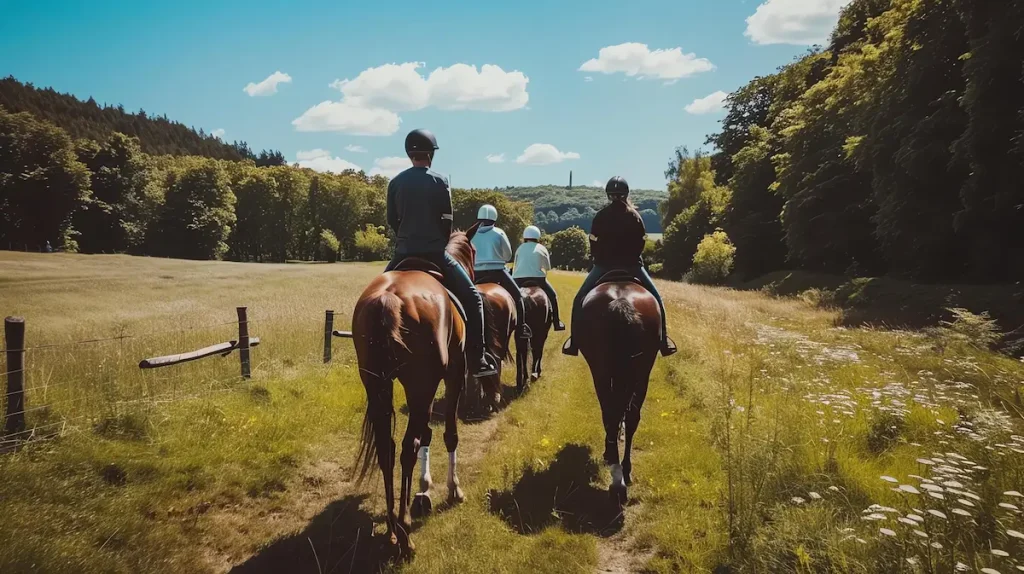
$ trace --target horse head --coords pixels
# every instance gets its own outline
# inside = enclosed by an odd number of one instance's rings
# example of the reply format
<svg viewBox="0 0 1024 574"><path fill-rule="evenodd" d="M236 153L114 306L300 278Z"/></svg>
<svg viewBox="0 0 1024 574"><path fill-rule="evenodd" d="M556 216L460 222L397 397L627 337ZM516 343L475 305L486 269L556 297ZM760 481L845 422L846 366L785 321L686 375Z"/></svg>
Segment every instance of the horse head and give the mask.
<svg viewBox="0 0 1024 574"><path fill-rule="evenodd" d="M453 231L446 246L446 250L454 259L460 263L470 276L471 280L475 280L474 268L475 264L475 249L471 242L479 226L479 221L465 231Z"/></svg>

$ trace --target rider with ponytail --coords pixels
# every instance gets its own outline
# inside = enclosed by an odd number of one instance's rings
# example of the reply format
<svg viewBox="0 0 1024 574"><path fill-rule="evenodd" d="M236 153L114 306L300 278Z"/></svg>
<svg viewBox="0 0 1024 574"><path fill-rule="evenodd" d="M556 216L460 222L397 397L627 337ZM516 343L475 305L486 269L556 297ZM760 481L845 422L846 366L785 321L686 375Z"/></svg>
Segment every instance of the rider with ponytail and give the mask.
<svg viewBox="0 0 1024 574"><path fill-rule="evenodd" d="M606 192L610 203L598 212L593 220L589 239L593 266L574 299L572 315L574 325L587 295L609 271L620 270L628 272L642 284L657 300L661 311L662 327L662 355L667 356L675 353L677 349L673 341L667 336L667 318L663 301L644 265L641 256L645 245L646 229L640 214L628 199L629 191L628 183L621 177L616 176L607 181ZM563 353L574 356L579 354L571 336L563 347Z"/></svg>

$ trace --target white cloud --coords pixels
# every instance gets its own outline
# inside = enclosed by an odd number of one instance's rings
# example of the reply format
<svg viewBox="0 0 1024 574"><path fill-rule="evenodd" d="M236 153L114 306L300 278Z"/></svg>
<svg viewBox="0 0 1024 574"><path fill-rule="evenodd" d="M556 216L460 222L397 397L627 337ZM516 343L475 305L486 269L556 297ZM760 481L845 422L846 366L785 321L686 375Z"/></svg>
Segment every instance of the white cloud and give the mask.
<svg viewBox="0 0 1024 574"><path fill-rule="evenodd" d="M401 64L387 64L365 70L354 79L336 80L329 85L343 93L343 101L363 107L378 107L394 111L410 111L433 107L446 110L511 111L525 107L529 99L527 91L528 78L520 71L505 72L500 66L485 64L478 71L476 66L458 63L447 68L438 67L425 78L418 70L426 65L421 62L409 62Z"/></svg>
<svg viewBox="0 0 1024 574"><path fill-rule="evenodd" d="M593 77L589 76L585 76L584 79L585 82L591 82L593 81Z"/></svg>
<svg viewBox="0 0 1024 574"><path fill-rule="evenodd" d="M226 133L224 129L222 128L218 128L209 133L209 134L218 139L223 140Z"/></svg>
<svg viewBox="0 0 1024 574"><path fill-rule="evenodd" d="M717 91L705 97L696 99L684 108L686 112L691 114L700 115L712 113L720 111L725 107L726 100L730 94L723 91Z"/></svg>
<svg viewBox="0 0 1024 574"><path fill-rule="evenodd" d="M754 14L746 19L747 27L744 34L757 44L784 44L807 45L824 43L837 22L840 10L852 0L765 0L757 8Z"/></svg>
<svg viewBox="0 0 1024 574"><path fill-rule="evenodd" d="M358 145L351 144L346 146L344 150L355 153L366 153L367 149L362 146Z"/></svg>
<svg viewBox="0 0 1024 574"><path fill-rule="evenodd" d="M244 90L250 97L261 96L269 96L276 93L278 84L283 83L289 83L293 80L288 74L276 71L258 84L251 82L245 86Z"/></svg>
<svg viewBox="0 0 1024 574"><path fill-rule="evenodd" d="M298 131L316 132L321 131L337 131L355 135L384 136L393 134L398 131L401 120L394 112L380 108L367 108L345 102L324 101L308 109L292 122Z"/></svg>
<svg viewBox="0 0 1024 574"><path fill-rule="evenodd" d="M601 180L593 180L590 185L593 187L603 188L605 187L605 183L600 181Z"/></svg>
<svg viewBox="0 0 1024 574"><path fill-rule="evenodd" d="M486 156L486 160L490 163L503 163L506 161L505 154L501 153L502 154L490 154Z"/></svg>
<svg viewBox="0 0 1024 574"><path fill-rule="evenodd" d="M397 131L401 120L396 112L419 110L430 107L447 110L472 110L497 112L517 110L525 107L529 99L527 91L528 78L520 71L505 72L500 66L485 64L478 70L475 66L459 63L446 68L438 67L425 78L418 70L426 65L420 61L400 64L387 64L365 70L353 79L335 80L329 85L342 93L341 102L325 101L311 108L293 122L299 131L334 131L360 135L391 135Z"/></svg>
<svg viewBox="0 0 1024 574"><path fill-rule="evenodd" d="M361 167L339 157L332 157L329 151L317 148L312 150L304 151L298 151L296 154L297 163L300 167L309 168L319 172L329 172L340 173L347 170L362 171Z"/></svg>
<svg viewBox="0 0 1024 574"><path fill-rule="evenodd" d="M372 176L377 175L382 175L392 179L401 172L413 165L407 157L386 157L375 159L374 166L370 171L368 175Z"/></svg>
<svg viewBox="0 0 1024 574"><path fill-rule="evenodd" d="M558 163L567 160L576 159L580 159L580 154L573 152L561 152L555 146L548 144L535 143L526 148L522 154L516 159L516 163L530 165L546 165Z"/></svg>
<svg viewBox="0 0 1024 574"><path fill-rule="evenodd" d="M636 43L624 43L618 45L605 47L600 49L598 58L588 60L580 66L579 71L588 72L598 72L606 74L624 73L628 76L640 76L647 78L672 80L691 76L695 74L714 70L715 66L707 59L697 57L694 53L684 54L680 48L650 50L646 44Z"/></svg>

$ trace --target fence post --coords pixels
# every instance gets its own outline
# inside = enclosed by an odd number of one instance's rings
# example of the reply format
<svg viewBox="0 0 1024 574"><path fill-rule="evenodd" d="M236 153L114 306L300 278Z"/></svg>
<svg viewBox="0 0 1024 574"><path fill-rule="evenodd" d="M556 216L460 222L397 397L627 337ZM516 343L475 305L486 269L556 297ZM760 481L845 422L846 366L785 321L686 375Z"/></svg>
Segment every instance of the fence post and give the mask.
<svg viewBox="0 0 1024 574"><path fill-rule="evenodd" d="M25 325L25 320L20 317L5 317L4 327L6 355L7 403L4 431L5 437L23 433L25 429L24 384Z"/></svg>
<svg viewBox="0 0 1024 574"><path fill-rule="evenodd" d="M324 350L323 361L325 364L331 362L332 358L332 339L334 315L334 310L327 310L325 319L324 340Z"/></svg>
<svg viewBox="0 0 1024 574"><path fill-rule="evenodd" d="M241 376L247 379L251 378L250 361L249 333L247 315L247 307L237 307L238 324L239 332L239 354L241 365Z"/></svg>

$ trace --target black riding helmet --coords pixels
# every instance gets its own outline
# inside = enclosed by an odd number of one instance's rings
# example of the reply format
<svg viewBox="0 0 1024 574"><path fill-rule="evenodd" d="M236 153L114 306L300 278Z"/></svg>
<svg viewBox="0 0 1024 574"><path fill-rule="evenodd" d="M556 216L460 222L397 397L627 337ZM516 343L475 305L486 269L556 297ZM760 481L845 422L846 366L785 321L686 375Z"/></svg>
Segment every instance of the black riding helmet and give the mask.
<svg viewBox="0 0 1024 574"><path fill-rule="evenodd" d="M435 136L430 131L423 129L417 129L410 132L407 136L405 142L405 150L408 155L423 153L432 155L435 150L439 149Z"/></svg>
<svg viewBox="0 0 1024 574"><path fill-rule="evenodd" d="M629 186L625 179L619 176L614 176L606 183L606 193L608 196L623 197L627 197L629 194Z"/></svg>

